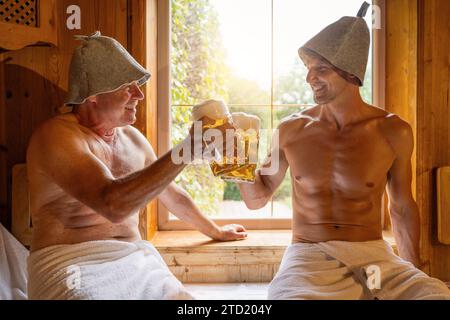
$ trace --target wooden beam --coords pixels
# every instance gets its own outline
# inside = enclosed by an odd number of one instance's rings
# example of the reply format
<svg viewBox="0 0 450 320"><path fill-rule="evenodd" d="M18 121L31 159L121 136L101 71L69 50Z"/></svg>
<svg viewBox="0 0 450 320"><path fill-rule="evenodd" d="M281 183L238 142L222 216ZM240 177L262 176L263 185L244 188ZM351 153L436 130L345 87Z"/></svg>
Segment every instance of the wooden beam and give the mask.
<svg viewBox="0 0 450 320"><path fill-rule="evenodd" d="M151 79L142 87L145 97L138 105L136 128L150 141L156 153L158 153L157 134L157 42L157 0L128 0L128 49L135 59L151 73ZM156 201L152 201L140 214L140 226L141 234L144 239L151 239L157 230L157 205Z"/></svg>
<svg viewBox="0 0 450 320"><path fill-rule="evenodd" d="M411 159L412 169L412 182L411 189L414 197L416 197L417 139L417 56L418 45L417 43L418 25L417 0L389 0L382 3L385 7L385 19L382 19L386 34L385 41L385 108L386 110L399 116L410 124L413 130L415 148ZM384 200L385 214L384 225L386 229L392 229L390 218L388 214L388 198L386 193ZM423 221L427 217L422 217Z"/></svg>

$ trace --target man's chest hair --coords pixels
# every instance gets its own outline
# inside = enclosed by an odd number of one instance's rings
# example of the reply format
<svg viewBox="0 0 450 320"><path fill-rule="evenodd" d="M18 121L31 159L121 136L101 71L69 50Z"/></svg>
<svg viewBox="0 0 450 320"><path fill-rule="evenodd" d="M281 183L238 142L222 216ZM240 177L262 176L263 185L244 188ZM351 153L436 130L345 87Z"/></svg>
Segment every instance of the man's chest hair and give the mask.
<svg viewBox="0 0 450 320"><path fill-rule="evenodd" d="M118 178L123 176L140 170L144 168L145 160L145 152L139 148L127 138L118 138L114 143L108 144L105 142L95 142L90 144L91 151L110 169L115 178Z"/></svg>

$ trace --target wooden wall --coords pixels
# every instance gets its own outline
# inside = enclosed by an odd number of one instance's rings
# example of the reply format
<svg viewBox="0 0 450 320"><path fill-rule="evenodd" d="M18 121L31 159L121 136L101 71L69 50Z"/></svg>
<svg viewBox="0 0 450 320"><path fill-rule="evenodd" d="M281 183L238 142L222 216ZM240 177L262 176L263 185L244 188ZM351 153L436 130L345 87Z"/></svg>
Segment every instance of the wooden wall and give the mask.
<svg viewBox="0 0 450 320"><path fill-rule="evenodd" d="M437 240L436 209L436 168L450 165L450 120L449 116L450 100L449 96L450 86L449 76L450 54L449 48L450 36L450 0L387 0L386 64L386 109L401 116L411 124L414 130L416 146L412 161L414 173L413 190L420 210L422 235L421 244L422 259L429 262L425 269L431 275L450 282L450 246L440 245Z"/></svg>
<svg viewBox="0 0 450 320"><path fill-rule="evenodd" d="M114 37L133 53L140 52L146 52L147 42L152 40L153 35L156 43L156 34L143 32L144 18L147 9L156 14L156 0L149 1L139 0L58 0L56 9L57 15L58 47L39 46L29 47L15 51L4 52L0 54L0 222L10 229L11 221L11 170L13 165L25 162L26 150L30 136L38 124L57 113L64 100L68 84L68 73L71 55L74 49L79 43L73 36L79 34L90 34L99 29L103 35ZM151 127L155 122L150 116L147 120L147 111L150 115L154 113L143 106L151 106L149 95L146 100L139 106L138 122L136 126L153 141L156 141L155 127ZM67 15L66 10L69 5L78 5L81 10L81 30L68 30L66 26ZM142 54L135 58L143 64L150 64L157 57L149 55ZM144 88L145 92L150 95L156 96L156 84ZM151 29L156 22L150 20L148 25ZM157 28L152 28L155 33Z"/></svg>
<svg viewBox="0 0 450 320"><path fill-rule="evenodd" d="M417 132L418 139L417 150L417 186L418 202L420 210L425 213L426 218L425 222L428 232L427 236L429 247L425 252L430 260L430 274L450 282L450 246L440 245L437 240L436 175L437 168L450 165L450 59L450 0L419 0L419 21L418 56L419 60L418 79Z"/></svg>

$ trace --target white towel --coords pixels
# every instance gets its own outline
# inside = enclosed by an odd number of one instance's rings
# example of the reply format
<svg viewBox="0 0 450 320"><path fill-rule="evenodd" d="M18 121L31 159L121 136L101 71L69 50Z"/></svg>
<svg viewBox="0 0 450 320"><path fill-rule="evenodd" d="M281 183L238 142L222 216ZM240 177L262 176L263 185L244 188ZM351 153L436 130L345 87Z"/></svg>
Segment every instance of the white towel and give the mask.
<svg viewBox="0 0 450 320"><path fill-rule="evenodd" d="M287 248L278 272L269 287L269 299L322 299L335 300L354 299L404 300L427 299L450 299L450 292L445 284L437 279L431 278L408 262L395 255L388 243L382 240L365 242L355 242L333 241L313 244L297 243L292 245Z"/></svg>
<svg viewBox="0 0 450 320"><path fill-rule="evenodd" d="M178 299L192 299L192 297L170 271L153 245L146 241L126 242L110 240L103 241L93 241L76 244L51 246L31 253L28 259L28 270L29 276L28 289L29 299L71 299L104 300Z"/></svg>
<svg viewBox="0 0 450 320"><path fill-rule="evenodd" d="M26 261L28 254L28 250L18 241L0 224L0 300L27 300L27 278Z"/></svg>

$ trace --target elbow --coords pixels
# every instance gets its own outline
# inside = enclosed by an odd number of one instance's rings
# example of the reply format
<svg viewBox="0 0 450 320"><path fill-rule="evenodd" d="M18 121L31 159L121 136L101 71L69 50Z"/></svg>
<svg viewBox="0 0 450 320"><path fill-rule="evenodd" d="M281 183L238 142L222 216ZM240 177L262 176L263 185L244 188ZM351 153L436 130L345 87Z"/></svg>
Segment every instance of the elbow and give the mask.
<svg viewBox="0 0 450 320"><path fill-rule="evenodd" d="M246 205L249 210L257 210L261 209L265 207L269 200L270 199L262 198L261 199L251 200L244 201Z"/></svg>
<svg viewBox="0 0 450 320"><path fill-rule="evenodd" d="M238 184L240 191L242 199L249 210L258 210L264 208L270 200L273 194L266 191L268 190L260 190L260 188L256 189L254 185L249 187L248 185L244 184Z"/></svg>
<svg viewBox="0 0 450 320"><path fill-rule="evenodd" d="M103 199L101 208L99 213L111 222L115 224L123 222L127 217L128 215L126 210L121 203L120 198L117 194L112 187L113 186L113 182L104 188L101 194Z"/></svg>
<svg viewBox="0 0 450 320"><path fill-rule="evenodd" d="M389 211L392 219L397 220L401 220L408 219L408 220L419 217L419 214L418 209L416 203L412 200L413 201L408 201L404 203L391 203L389 206Z"/></svg>

